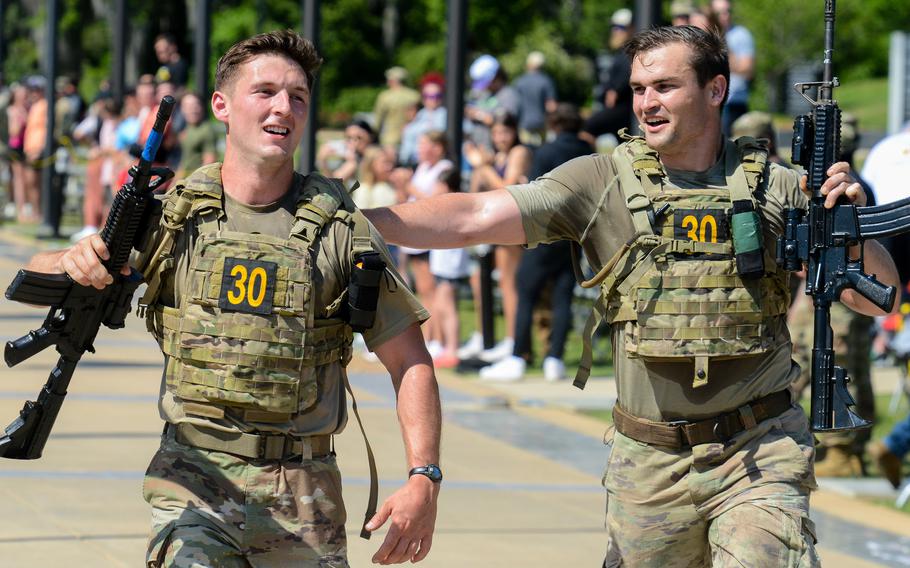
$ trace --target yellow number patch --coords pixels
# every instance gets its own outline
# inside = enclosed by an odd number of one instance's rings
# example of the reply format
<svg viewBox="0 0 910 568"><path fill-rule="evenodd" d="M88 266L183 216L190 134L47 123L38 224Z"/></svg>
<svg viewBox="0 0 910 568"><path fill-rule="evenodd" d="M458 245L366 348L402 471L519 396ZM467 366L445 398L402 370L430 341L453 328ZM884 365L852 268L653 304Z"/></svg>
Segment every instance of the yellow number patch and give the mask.
<svg viewBox="0 0 910 568"><path fill-rule="evenodd" d="M219 302L219 307L224 310L263 314L271 314L277 271L277 264L272 262L233 258L225 258Z"/></svg>
<svg viewBox="0 0 910 568"><path fill-rule="evenodd" d="M674 238L679 239L711 243L724 242L728 239L728 231L725 211L721 209L679 209L674 212Z"/></svg>

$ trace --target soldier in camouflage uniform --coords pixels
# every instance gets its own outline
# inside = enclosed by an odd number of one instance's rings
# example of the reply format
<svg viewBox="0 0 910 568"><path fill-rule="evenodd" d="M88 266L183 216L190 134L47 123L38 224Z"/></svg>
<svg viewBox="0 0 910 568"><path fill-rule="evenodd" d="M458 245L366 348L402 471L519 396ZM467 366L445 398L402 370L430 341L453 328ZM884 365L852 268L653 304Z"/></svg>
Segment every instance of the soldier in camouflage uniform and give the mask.
<svg viewBox="0 0 910 568"><path fill-rule="evenodd" d="M410 474L406 483L386 500L364 527L371 532L391 520L387 536L372 560L384 564L423 560L431 546L441 474L438 467L441 416L436 382L418 325L429 316L394 272L384 243L355 206L339 181L294 172L293 155L303 134L314 75L322 60L311 43L291 31L262 34L236 44L219 60L211 111L228 127L224 163L205 166L180 182L164 197L160 221L148 236L146 246L130 262L144 274L149 286L139 305L166 358L159 410L166 424L160 448L149 465L142 492L154 511L146 565L153 567L347 567L344 502L331 436L343 430L347 419L345 367L351 357L352 326L366 327L364 314L373 309L356 298L372 294L378 298L373 325L363 330L364 338L390 372L398 397L398 411ZM96 234L63 251L36 255L29 268L45 272L65 272L81 284L102 288L113 280L99 261L109 253ZM350 287L355 269L359 288Z"/></svg>
<svg viewBox="0 0 910 568"><path fill-rule="evenodd" d="M637 33L625 47L632 62L633 107L645 137L628 137L610 156L596 155L574 159L531 183L482 194L450 195L366 213L390 242L434 248L485 242L534 245L564 239L580 243L591 265L602 269L587 285L602 287L587 330L590 335L602 318L610 322L618 397L613 413L616 430L604 482L608 493L606 566L818 566L813 525L808 516L810 491L815 487L812 438L804 411L792 402L789 386L800 370L793 362L785 318L789 301L788 276L774 262L774 247L783 227L783 209L807 206L797 173L768 162L766 149L754 139L723 140L720 115L727 95L729 67L724 40L691 26L657 28ZM834 164L822 189L830 206L841 196L862 206L866 197L844 163ZM863 245L868 269L890 285L898 281L892 260L876 242ZM851 308L875 314L878 309L849 290L841 298ZM591 364L588 344L575 385L583 386Z"/></svg>

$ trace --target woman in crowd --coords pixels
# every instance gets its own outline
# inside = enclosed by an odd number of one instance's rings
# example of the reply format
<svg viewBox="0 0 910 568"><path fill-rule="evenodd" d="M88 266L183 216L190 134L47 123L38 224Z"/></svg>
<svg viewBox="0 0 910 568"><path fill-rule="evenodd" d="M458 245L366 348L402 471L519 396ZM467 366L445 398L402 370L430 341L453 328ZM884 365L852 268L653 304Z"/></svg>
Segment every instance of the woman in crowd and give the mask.
<svg viewBox="0 0 910 568"><path fill-rule="evenodd" d="M11 88L11 101L6 110L8 125L8 143L10 154L13 200L15 204L17 221L22 222L30 220L26 207L26 165L24 161L24 138L25 128L28 112L26 88L20 84L14 84Z"/></svg>
<svg viewBox="0 0 910 568"><path fill-rule="evenodd" d="M409 169L399 168L393 174L393 182L404 195L407 201L413 201L428 198L447 191L447 187L438 183L442 172L453 167L452 162L445 158L447 147L445 132L434 130L421 135L417 143L418 166L408 179ZM435 286L434 279L430 271L428 250L401 247L403 268L412 275L414 290L423 304L433 313L432 300L435 294ZM431 318L422 328L431 355L437 357L442 352L442 346L439 341L440 335L435 318Z"/></svg>
<svg viewBox="0 0 910 568"><path fill-rule="evenodd" d="M460 331L457 303L457 285L470 275L470 258L465 248L433 250L429 251L429 265L436 284L433 302L432 315L436 321L442 347L441 353L433 359L435 368L453 368L460 362L457 355ZM441 192L460 192L460 175L455 167L442 171L436 184Z"/></svg>
<svg viewBox="0 0 910 568"><path fill-rule="evenodd" d="M465 155L472 167L471 192L486 191L503 188L509 185L527 183L533 155L529 148L520 144L516 117L507 113L495 115L491 131L491 135L495 153L490 153L480 146L465 144ZM481 359L488 362L494 362L512 354L514 343L514 328L518 299L515 284L515 278L523 249L516 245L495 247L495 264L498 270L506 330L504 338L492 348L480 354ZM479 297L479 275L475 274L471 276L475 299ZM462 350L462 356L477 355ZM480 343L475 335L472 343Z"/></svg>

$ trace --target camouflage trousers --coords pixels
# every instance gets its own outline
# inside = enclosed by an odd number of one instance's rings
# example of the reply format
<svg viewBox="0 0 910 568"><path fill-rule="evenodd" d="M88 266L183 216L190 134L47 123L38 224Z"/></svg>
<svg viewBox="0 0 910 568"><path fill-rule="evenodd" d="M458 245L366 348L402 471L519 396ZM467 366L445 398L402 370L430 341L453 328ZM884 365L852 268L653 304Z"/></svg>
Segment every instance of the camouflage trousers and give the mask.
<svg viewBox="0 0 910 568"><path fill-rule="evenodd" d="M334 455L302 461L250 460L224 453L184 446L166 434L147 470L143 486L144 499L152 505L152 525L146 564L151 568L260 568L293 566L312 568L347 568L345 525L346 516L341 493L341 479Z"/></svg>
<svg viewBox="0 0 910 568"><path fill-rule="evenodd" d="M778 417L766 420L734 437L726 444L704 444L680 451L644 444L616 432L604 482L608 494L607 521L608 545L606 567L775 567L820 567L815 550L814 525L808 516L810 491L816 487L812 466L814 451L806 417L801 408L795 406Z"/></svg>

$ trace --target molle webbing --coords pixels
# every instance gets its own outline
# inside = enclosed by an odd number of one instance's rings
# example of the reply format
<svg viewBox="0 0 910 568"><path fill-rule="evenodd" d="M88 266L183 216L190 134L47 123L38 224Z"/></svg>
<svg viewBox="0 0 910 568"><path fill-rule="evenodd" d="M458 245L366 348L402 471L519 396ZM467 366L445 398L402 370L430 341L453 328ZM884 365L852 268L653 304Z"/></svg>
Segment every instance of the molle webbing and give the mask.
<svg viewBox="0 0 910 568"><path fill-rule="evenodd" d="M768 348L768 319L785 313L787 302L779 272L748 285L738 274L734 247L727 223L735 201L748 202L748 211L757 212L756 194L763 182L767 151L753 139L741 139L726 146L726 188L684 189L664 188L666 174L657 152L647 146L643 138L629 137L614 153L614 163L636 234L585 287L601 284L601 292L586 326L582 359L574 386L583 388L593 360L591 340L601 321L625 325L625 332L614 336L632 356L665 359L687 358L695 363L694 387L707 383L710 358L759 353ZM760 224L757 233L748 235L760 254ZM700 232L695 231L696 222L701 222ZM655 211L655 201L662 205Z"/></svg>

